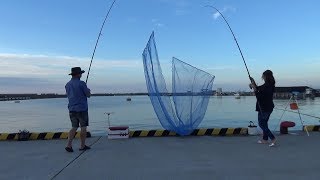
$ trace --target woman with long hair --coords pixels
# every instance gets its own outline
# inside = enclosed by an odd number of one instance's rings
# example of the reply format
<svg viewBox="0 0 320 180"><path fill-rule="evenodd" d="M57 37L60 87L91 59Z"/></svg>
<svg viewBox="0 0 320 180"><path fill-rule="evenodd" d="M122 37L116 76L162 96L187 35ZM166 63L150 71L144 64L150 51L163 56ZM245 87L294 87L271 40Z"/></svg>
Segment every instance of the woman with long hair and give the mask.
<svg viewBox="0 0 320 180"><path fill-rule="evenodd" d="M253 78L250 77L251 83L249 86L254 89L256 96L257 100L256 105L256 110L258 113L258 120L259 126L263 131L263 139L258 141L259 144L267 144L269 139L271 140L270 147L275 146L276 139L268 127L268 121L270 116L273 111L274 106L273 99L273 95L275 91L275 81L272 70L267 70L263 72L262 77L265 83L261 86L257 86Z"/></svg>

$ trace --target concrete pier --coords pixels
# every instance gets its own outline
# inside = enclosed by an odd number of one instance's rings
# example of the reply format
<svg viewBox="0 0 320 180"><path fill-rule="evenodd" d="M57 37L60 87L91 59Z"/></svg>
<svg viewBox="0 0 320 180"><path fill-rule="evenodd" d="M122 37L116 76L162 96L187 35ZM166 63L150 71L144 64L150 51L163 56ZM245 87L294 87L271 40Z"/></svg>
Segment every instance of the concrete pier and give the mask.
<svg viewBox="0 0 320 180"><path fill-rule="evenodd" d="M145 138L134 138L126 140L109 140L105 137L93 137L88 140L88 145L93 144L92 149L80 154L78 140L74 142L74 153L68 153L63 149L67 140L48 140L19 142L15 141L8 141L0 142L0 179L29 179L35 180L53 179L102 180L124 180L179 179L220 179L255 180L270 179L311 180L320 178L320 162L319 158L320 142L320 133L316 132L308 137L301 131L299 135L292 135L278 136L278 146L270 148L266 145L256 144L258 137L173 137ZM66 167L71 162L73 163Z"/></svg>

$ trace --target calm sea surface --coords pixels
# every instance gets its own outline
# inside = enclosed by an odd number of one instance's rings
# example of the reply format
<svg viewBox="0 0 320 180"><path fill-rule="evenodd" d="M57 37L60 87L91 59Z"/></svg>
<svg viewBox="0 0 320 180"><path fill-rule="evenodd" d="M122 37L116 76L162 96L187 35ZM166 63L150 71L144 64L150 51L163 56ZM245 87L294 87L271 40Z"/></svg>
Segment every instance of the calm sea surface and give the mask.
<svg viewBox="0 0 320 180"><path fill-rule="evenodd" d="M26 129L33 132L58 131L68 131L71 125L68 115L67 104L67 99L46 99L21 101L21 103L7 102L0 102L0 133L9 132L18 132L19 130ZM106 132L107 122L107 117L104 112L115 112L110 117L111 125L129 125L131 129L157 129L162 128L154 112L151 102L147 96L133 96L131 102L126 101L126 97L93 97L89 99L89 111L90 125L89 130L94 133L100 134ZM255 111L255 97L241 97L241 99L236 99L230 96L224 97L211 97L206 115L199 127L244 127L248 126L249 121L257 122L257 114ZM313 100L300 100L299 104L302 113L320 117L320 97ZM298 114L287 112L283 115L283 120L295 121L297 125L294 129L301 129L301 125ZM274 110L270 118L270 125L273 131L276 127L282 112L279 110ZM319 119L303 116L302 117L306 124L319 124ZM274 100L276 107L281 108L285 107L287 100Z"/></svg>

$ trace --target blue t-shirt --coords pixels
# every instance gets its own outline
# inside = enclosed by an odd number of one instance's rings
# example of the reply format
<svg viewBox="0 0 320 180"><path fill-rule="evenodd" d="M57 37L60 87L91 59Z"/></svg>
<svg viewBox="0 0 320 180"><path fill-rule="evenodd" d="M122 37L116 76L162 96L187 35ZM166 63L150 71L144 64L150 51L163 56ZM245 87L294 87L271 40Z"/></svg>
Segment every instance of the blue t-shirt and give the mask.
<svg viewBox="0 0 320 180"><path fill-rule="evenodd" d="M90 97L90 90L87 86L85 82L80 80L80 78L72 78L66 85L65 87L67 96L69 101L68 107L69 111L81 112L82 111L88 111L88 108L87 97Z"/></svg>

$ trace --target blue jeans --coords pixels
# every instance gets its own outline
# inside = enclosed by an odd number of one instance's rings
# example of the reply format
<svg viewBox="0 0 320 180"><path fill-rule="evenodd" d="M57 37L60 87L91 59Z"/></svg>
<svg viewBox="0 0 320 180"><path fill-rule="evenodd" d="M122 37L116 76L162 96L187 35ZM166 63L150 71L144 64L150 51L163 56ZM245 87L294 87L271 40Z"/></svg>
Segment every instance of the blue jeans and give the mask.
<svg viewBox="0 0 320 180"><path fill-rule="evenodd" d="M263 131L263 140L268 140L269 137L272 140L276 139L275 138L274 136L268 127L268 121L270 116L272 112L258 112L258 118L259 126Z"/></svg>

